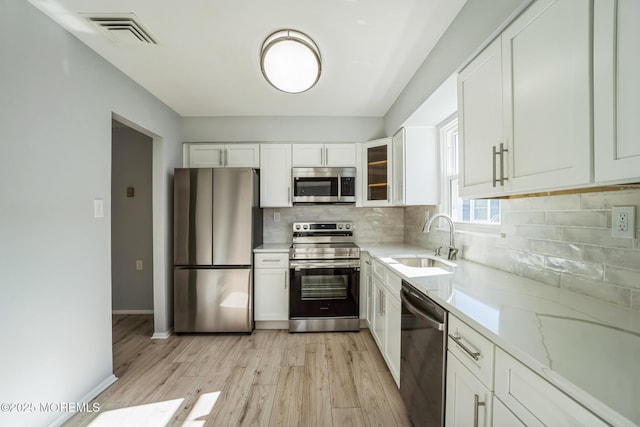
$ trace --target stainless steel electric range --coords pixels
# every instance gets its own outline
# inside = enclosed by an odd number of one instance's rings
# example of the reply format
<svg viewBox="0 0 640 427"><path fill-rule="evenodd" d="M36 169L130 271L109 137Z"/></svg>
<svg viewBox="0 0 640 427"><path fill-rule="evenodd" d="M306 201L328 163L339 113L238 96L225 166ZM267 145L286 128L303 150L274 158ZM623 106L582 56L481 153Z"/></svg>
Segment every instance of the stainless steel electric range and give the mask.
<svg viewBox="0 0 640 427"><path fill-rule="evenodd" d="M289 332L336 331L359 331L359 292L360 250L354 242L353 226L352 222L295 222L293 226L293 244L290 250L290 271Z"/></svg>

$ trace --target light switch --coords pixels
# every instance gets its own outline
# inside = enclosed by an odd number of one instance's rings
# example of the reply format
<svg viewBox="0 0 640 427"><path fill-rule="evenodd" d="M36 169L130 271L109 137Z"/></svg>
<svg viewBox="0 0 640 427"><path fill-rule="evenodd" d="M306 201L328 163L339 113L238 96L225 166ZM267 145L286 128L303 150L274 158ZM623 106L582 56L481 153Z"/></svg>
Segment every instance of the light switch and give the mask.
<svg viewBox="0 0 640 427"><path fill-rule="evenodd" d="M141 260L136 260L136 270L143 270L143 261Z"/></svg>
<svg viewBox="0 0 640 427"><path fill-rule="evenodd" d="M104 200L100 198L96 198L98 199L94 199L94 218L103 218L104 216Z"/></svg>

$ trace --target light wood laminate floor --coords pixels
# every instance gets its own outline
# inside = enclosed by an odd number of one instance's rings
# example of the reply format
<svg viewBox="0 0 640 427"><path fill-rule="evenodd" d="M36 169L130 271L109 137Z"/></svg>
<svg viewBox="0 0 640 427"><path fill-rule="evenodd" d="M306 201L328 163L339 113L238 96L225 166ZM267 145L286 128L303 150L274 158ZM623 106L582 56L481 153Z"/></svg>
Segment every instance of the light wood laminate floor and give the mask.
<svg viewBox="0 0 640 427"><path fill-rule="evenodd" d="M166 340L151 340L153 319L151 315L113 315L114 373L119 379L96 398L101 410L95 413L79 413L69 420L64 426L169 426L173 427L218 426L410 426L399 392L368 330L364 329L357 333L312 333L290 334L285 330L257 330L251 335L189 335L173 336Z"/></svg>

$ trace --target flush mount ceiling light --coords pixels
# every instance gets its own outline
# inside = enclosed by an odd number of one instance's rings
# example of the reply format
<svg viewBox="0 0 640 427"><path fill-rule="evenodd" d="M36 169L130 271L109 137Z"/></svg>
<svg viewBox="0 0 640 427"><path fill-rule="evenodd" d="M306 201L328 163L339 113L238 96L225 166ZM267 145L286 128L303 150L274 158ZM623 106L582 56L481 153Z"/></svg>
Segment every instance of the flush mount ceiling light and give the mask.
<svg viewBox="0 0 640 427"><path fill-rule="evenodd" d="M262 46L260 58L262 72L265 78L272 86L281 91L289 93L299 93L307 91L318 82L321 72L321 59L318 47L310 37L299 31L288 29L283 29L275 32L266 38Z"/></svg>

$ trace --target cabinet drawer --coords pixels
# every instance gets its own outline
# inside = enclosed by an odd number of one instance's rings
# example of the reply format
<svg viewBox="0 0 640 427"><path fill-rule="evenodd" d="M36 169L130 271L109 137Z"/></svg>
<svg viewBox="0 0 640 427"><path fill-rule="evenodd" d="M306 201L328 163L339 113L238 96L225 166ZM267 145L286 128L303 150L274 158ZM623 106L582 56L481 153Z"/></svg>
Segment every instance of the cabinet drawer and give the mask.
<svg viewBox="0 0 640 427"><path fill-rule="evenodd" d="M448 339L448 350L457 356L457 357L483 384L491 390L493 390L494 348L494 344L482 335L452 315L449 316Z"/></svg>
<svg viewBox="0 0 640 427"><path fill-rule="evenodd" d="M255 261L255 268L288 268L289 262L289 253L256 253L254 257Z"/></svg>
<svg viewBox="0 0 640 427"><path fill-rule="evenodd" d="M390 294L394 296L399 302L400 296L402 280L401 278L392 272L385 268L385 284Z"/></svg>
<svg viewBox="0 0 640 427"><path fill-rule="evenodd" d="M376 276L380 281L384 283L386 279L385 277L386 267L379 261L374 259L373 258L371 262L372 266L372 270L375 277Z"/></svg>
<svg viewBox="0 0 640 427"><path fill-rule="evenodd" d="M604 422L564 393L498 347L496 351L496 365L495 394L526 426L607 426Z"/></svg>

